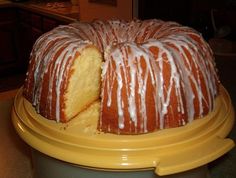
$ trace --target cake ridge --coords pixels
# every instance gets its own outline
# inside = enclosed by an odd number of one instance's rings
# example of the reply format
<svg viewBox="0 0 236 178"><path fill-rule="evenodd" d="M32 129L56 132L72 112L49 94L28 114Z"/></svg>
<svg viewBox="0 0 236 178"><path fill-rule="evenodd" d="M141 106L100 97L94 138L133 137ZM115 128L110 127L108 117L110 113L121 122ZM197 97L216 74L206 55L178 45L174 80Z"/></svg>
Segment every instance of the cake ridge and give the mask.
<svg viewBox="0 0 236 178"><path fill-rule="evenodd" d="M119 134L138 134L151 132L162 129L182 126L195 119L202 117L211 111L214 106L214 99L217 95L219 82L215 67L213 54L209 46L204 40L200 33L190 27L186 27L174 22L167 22L155 19L141 21L141 20L126 21L118 20L103 21L97 20L91 23L79 22L60 26L41 36L36 42L31 53L29 67L24 88L24 94L27 99L32 102L38 112L47 118L57 120L57 122L67 122L71 118L67 118L66 109L68 107L66 95L69 91L68 85L72 84L71 77L76 69L74 69L75 62L89 56L88 61L93 59L99 66L102 59L104 63L98 67L102 68L101 75L96 77L96 81L101 79L101 88L96 89L96 92L101 89L99 95L101 99L101 112L98 124L98 130L105 132L109 132ZM94 63L96 72L100 72ZM85 56L81 54L87 49ZM89 50L93 51L90 56ZM86 62L82 64L87 66Z"/></svg>

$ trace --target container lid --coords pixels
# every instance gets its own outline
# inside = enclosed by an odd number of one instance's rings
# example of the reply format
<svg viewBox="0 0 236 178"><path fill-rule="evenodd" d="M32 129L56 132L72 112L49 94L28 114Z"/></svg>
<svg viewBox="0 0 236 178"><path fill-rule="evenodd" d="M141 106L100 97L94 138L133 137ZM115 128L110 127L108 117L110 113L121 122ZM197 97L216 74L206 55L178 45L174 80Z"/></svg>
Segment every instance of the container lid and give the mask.
<svg viewBox="0 0 236 178"><path fill-rule="evenodd" d="M181 127L161 130L152 133L137 135L119 135L104 133L97 131L97 124L99 113L100 102L95 103L89 108L68 123L58 123L54 121L45 119L40 115L36 113L34 108L22 95L22 89L20 89L14 100L14 105L12 111L12 117L15 128L22 139L35 149L47 155L67 162L96 169L117 170L149 169L153 167L158 175L167 175L184 171L204 165L216 159L226 153L234 146L234 142L226 137L232 128L234 120L234 112L229 95L221 85L220 90L220 95L216 98L214 110L203 118L195 120L187 125Z"/></svg>

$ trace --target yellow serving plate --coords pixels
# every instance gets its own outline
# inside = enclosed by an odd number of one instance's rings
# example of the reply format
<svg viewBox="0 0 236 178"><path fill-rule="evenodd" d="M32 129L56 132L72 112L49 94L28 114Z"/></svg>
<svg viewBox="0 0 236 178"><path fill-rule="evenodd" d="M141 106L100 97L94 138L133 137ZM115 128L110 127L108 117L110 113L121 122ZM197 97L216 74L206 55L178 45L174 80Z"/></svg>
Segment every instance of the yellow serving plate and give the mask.
<svg viewBox="0 0 236 178"><path fill-rule="evenodd" d="M61 160L81 166L91 167L95 169L120 170L154 169L158 175L167 175L177 173L195 168L206 164L220 157L234 147L234 143L231 139L225 138L233 127L234 119L234 112L229 95L222 85L220 88L220 94L216 99L214 110L205 117L200 119L194 120L193 122L181 127L161 130L153 133L138 135L119 135L104 133L97 131L97 123L99 115L99 102L95 103L88 109L68 123L58 123L54 121L45 119L40 115L36 113L34 108L22 95L22 90L21 88L15 98L12 113L13 123L18 133L25 142L35 149L45 154L55 158Z"/></svg>

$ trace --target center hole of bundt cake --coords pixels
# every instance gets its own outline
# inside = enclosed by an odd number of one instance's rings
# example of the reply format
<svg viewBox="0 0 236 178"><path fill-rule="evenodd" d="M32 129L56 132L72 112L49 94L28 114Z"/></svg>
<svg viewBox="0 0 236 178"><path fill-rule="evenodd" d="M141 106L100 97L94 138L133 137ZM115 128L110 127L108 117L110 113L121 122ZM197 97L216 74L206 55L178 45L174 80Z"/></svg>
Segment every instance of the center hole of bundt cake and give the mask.
<svg viewBox="0 0 236 178"><path fill-rule="evenodd" d="M65 97L65 112L66 118L72 118L85 109L100 97L101 70L102 58L101 53L95 47L91 46L84 49L82 51L79 56L75 59L73 64L72 71L73 73L69 79L69 82Z"/></svg>

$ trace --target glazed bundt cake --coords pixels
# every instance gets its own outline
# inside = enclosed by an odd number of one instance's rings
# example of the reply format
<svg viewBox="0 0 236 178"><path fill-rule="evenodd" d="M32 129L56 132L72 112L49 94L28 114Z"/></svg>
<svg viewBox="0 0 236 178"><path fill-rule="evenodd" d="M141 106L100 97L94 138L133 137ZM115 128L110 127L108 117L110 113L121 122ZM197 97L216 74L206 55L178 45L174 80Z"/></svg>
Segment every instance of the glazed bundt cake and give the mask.
<svg viewBox="0 0 236 178"><path fill-rule="evenodd" d="M24 95L35 107L37 112L47 118L62 122L67 122L84 110L97 100L101 100L101 112L98 121L98 131L120 134L137 134L153 132L160 129L178 127L186 124L209 113L214 108L214 100L218 93L219 84L214 63L212 51L199 33L192 29L173 22L166 22L159 20L132 21L128 22L116 20L117 21L95 21L91 23L78 22L68 25L60 26L43 35L36 41L31 54L31 58L24 87Z"/></svg>

